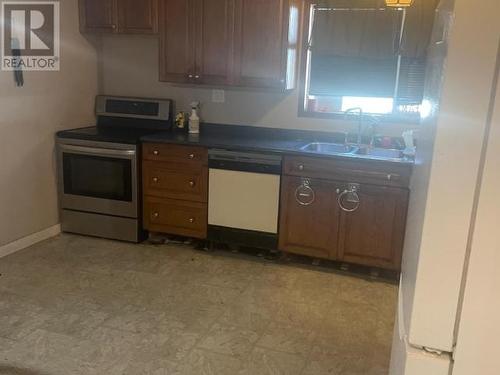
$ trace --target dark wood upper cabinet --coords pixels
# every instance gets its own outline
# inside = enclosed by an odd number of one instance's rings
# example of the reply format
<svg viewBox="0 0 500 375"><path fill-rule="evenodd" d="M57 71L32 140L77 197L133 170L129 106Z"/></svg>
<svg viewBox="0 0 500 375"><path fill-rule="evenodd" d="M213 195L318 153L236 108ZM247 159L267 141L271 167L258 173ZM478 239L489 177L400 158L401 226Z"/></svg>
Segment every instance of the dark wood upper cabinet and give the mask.
<svg viewBox="0 0 500 375"><path fill-rule="evenodd" d="M298 45L299 19L299 11L298 2L285 0L235 0L236 7L235 28L235 64L234 83L239 86L290 89L295 86Z"/></svg>
<svg viewBox="0 0 500 375"><path fill-rule="evenodd" d="M158 0L117 0L118 4L118 33L141 34L158 34Z"/></svg>
<svg viewBox="0 0 500 375"><path fill-rule="evenodd" d="M320 258L337 259L337 247L339 216L339 209L336 203L336 190L339 186L332 182L322 180L308 179L298 177L284 176L282 183L280 225L279 248L284 251Z"/></svg>
<svg viewBox="0 0 500 375"><path fill-rule="evenodd" d="M297 49L299 22L299 8L295 0L161 0L160 21L161 25L160 80L168 82L204 85L254 87L258 88L289 89L294 87L296 76ZM181 64L185 66L185 70L179 69Z"/></svg>
<svg viewBox="0 0 500 375"><path fill-rule="evenodd" d="M89 33L94 32L115 32L117 29L117 4L116 0L79 0L80 27L81 31Z"/></svg>
<svg viewBox="0 0 500 375"><path fill-rule="evenodd" d="M158 34L158 0L79 0L80 14L80 27L82 32L89 33L112 33L135 34Z"/></svg>
<svg viewBox="0 0 500 375"><path fill-rule="evenodd" d="M215 85L223 85L230 84L231 80L231 71L233 63L232 58L233 29L234 11L234 0L197 0L195 12L196 46L196 55L195 62L196 68L195 77L196 83Z"/></svg>
<svg viewBox="0 0 500 375"><path fill-rule="evenodd" d="M231 56L233 35L232 30L233 10L233 0L162 0L160 8L161 25L160 36L160 80L165 82L199 84L222 85L229 84L232 65Z"/></svg>
<svg viewBox="0 0 500 375"><path fill-rule="evenodd" d="M195 30L193 20L196 0L161 0L160 5L160 80L175 83L187 83L194 80L195 72Z"/></svg>
<svg viewBox="0 0 500 375"><path fill-rule="evenodd" d="M394 188L382 186L366 185L360 185L354 201L359 200L359 203L350 202L349 193L340 198L340 203L353 212L341 211L339 234L339 259L343 261L397 270L400 269L401 258L406 222L409 193L407 189Z"/></svg>

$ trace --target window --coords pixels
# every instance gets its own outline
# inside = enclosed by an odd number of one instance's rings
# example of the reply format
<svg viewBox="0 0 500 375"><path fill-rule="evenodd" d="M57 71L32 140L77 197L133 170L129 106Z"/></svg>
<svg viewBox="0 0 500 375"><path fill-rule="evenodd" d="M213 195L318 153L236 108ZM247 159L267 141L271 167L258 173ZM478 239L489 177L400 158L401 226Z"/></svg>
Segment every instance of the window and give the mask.
<svg viewBox="0 0 500 375"><path fill-rule="evenodd" d="M319 117L334 117L350 108L359 107L366 113L376 116L407 121L419 121L424 90L426 59L426 54L430 39L435 10L438 0L415 0L411 8L396 8L386 7L383 0L324 0L311 3L305 29L301 93L299 107L299 115Z"/></svg>

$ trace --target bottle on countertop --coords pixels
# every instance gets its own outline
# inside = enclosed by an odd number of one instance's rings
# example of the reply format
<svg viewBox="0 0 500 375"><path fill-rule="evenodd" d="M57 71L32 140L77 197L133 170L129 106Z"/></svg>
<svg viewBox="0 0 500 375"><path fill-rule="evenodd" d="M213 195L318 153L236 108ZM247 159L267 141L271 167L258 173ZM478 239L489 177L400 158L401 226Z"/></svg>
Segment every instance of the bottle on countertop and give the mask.
<svg viewBox="0 0 500 375"><path fill-rule="evenodd" d="M175 128L180 131L186 131L188 126L187 125L187 120L189 116L189 114L184 112L180 112L176 115L175 122Z"/></svg>
<svg viewBox="0 0 500 375"><path fill-rule="evenodd" d="M414 132L413 130L404 131L402 136L404 140L405 146L405 148L403 152L405 156L412 157L414 157L416 153L416 149L414 137Z"/></svg>
<svg viewBox="0 0 500 375"><path fill-rule="evenodd" d="M199 102L192 102L191 105L191 115L189 118L189 133L194 134L199 134L200 128L200 119L197 112L198 112L199 106Z"/></svg>

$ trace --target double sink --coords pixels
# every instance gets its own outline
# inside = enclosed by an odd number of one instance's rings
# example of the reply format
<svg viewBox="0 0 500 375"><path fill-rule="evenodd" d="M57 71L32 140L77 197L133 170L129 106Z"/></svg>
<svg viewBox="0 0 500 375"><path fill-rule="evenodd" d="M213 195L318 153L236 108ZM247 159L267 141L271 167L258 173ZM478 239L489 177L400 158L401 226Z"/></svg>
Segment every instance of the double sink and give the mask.
<svg viewBox="0 0 500 375"><path fill-rule="evenodd" d="M394 149L376 148L368 146L361 146L335 143L313 142L301 147L301 151L309 152L319 154L334 155L357 156L361 158L365 158L381 160L396 161L406 161L407 159L401 150Z"/></svg>

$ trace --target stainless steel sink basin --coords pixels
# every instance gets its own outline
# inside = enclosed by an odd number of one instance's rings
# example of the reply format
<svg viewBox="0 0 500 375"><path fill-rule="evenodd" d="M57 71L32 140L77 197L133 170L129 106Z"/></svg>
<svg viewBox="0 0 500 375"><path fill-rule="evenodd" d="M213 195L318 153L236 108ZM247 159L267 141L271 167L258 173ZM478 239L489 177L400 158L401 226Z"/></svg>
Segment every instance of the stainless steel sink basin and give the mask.
<svg viewBox="0 0 500 375"><path fill-rule="evenodd" d="M324 154L350 154L354 153L359 150L356 146L343 144L331 143L318 142L314 142L306 145L300 149L303 151Z"/></svg>
<svg viewBox="0 0 500 375"><path fill-rule="evenodd" d="M359 155L367 156L372 158L387 159L403 159L404 157L402 150L395 149L373 148L362 148L355 152Z"/></svg>

